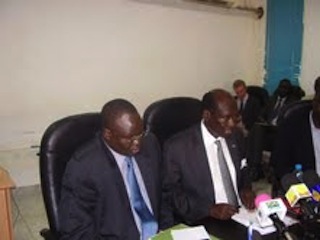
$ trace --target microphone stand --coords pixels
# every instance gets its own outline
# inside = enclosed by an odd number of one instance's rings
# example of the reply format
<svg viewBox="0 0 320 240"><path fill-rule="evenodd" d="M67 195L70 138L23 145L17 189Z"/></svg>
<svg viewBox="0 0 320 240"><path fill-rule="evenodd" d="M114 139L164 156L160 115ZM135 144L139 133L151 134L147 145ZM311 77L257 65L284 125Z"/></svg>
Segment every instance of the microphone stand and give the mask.
<svg viewBox="0 0 320 240"><path fill-rule="evenodd" d="M278 234L278 235L277 239L282 240L298 240L298 238L294 235L291 232L290 234L286 225L281 221L276 213L269 215L270 219L272 220Z"/></svg>

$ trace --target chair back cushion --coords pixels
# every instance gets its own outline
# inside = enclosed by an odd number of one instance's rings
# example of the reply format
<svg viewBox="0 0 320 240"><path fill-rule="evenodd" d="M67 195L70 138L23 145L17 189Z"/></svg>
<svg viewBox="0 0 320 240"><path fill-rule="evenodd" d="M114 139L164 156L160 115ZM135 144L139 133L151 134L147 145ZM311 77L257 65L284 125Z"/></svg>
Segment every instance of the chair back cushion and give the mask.
<svg viewBox="0 0 320 240"><path fill-rule="evenodd" d="M269 99L269 95L267 90L260 86L250 85L251 86L247 86L247 91L249 95L253 96L258 99L260 103L262 108L265 107Z"/></svg>
<svg viewBox="0 0 320 240"><path fill-rule="evenodd" d="M59 228L58 206L60 197L61 184L66 165L77 148L93 137L99 131L101 124L100 113L85 113L82 114L66 117L51 124L46 130L42 138L40 148L40 168L41 186L50 229L53 235L57 236Z"/></svg>
<svg viewBox="0 0 320 240"><path fill-rule="evenodd" d="M173 97L160 100L153 103L146 108L143 118L146 131L152 132L157 137L161 147L166 139L178 132L185 129L194 124L200 121L202 116L202 108L201 101L198 99L190 97Z"/></svg>
<svg viewBox="0 0 320 240"><path fill-rule="evenodd" d="M283 107L283 109L281 109L278 119L278 125L282 124L285 120L294 115L297 114L302 111L310 111L312 108L312 100L299 100L301 101L296 101L288 104Z"/></svg>

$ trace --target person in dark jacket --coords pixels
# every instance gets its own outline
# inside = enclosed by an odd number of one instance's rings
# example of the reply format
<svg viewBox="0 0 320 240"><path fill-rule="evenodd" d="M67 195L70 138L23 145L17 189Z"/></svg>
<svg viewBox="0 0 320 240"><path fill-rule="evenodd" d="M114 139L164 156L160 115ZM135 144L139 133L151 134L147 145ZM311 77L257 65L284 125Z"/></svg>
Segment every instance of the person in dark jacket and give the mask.
<svg viewBox="0 0 320 240"><path fill-rule="evenodd" d="M112 239L145 240L157 233L160 201L160 171L159 167L161 158L160 149L155 137L150 134L145 135L142 121L135 107L129 102L123 99L115 99L105 104L101 112L102 122L101 132L97 133L96 137L79 149L68 163L63 179L61 197L59 209L61 240L96 239Z"/></svg>
<svg viewBox="0 0 320 240"><path fill-rule="evenodd" d="M250 209L254 209L254 194L251 188L251 183L247 173L246 162L244 155L244 144L242 132L236 126L240 119L236 103L231 94L224 90L220 89L215 89L205 94L202 101L203 107L203 114L202 121L191 127L177 134L165 142L164 151L164 175L162 193L161 222L162 228L166 228L178 223L194 224L198 221L204 218L209 217L222 220L229 219L238 211L238 207L242 205Z"/></svg>

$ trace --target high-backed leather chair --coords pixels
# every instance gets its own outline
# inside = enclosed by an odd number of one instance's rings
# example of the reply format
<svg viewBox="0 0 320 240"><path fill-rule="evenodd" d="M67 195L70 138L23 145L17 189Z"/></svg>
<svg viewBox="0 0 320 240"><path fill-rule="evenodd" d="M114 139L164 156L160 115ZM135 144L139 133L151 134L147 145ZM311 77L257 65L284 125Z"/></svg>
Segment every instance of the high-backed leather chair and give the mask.
<svg viewBox="0 0 320 240"><path fill-rule="evenodd" d="M47 240L54 240L58 239L58 232L60 227L59 223L58 208L60 197L60 192L62 179L65 169L67 163L76 149L80 147L85 142L92 138L100 128L101 124L100 115L99 113L85 113L82 114L71 116L61 119L51 124L46 130L41 141L39 157L40 157L40 167L41 187L50 229L44 229L39 233Z"/></svg>
<svg viewBox="0 0 320 240"><path fill-rule="evenodd" d="M278 120L278 125L282 124L285 120L294 114L296 114L301 111L307 110L308 111L312 109L312 100L299 100L301 101L296 101L288 104L285 106L284 106L279 115Z"/></svg>
<svg viewBox="0 0 320 240"><path fill-rule="evenodd" d="M269 95L268 91L264 88L260 86L253 85L249 85L248 87L247 85L247 91L249 95L253 96L258 99L260 103L262 108L265 107L269 99Z"/></svg>
<svg viewBox="0 0 320 240"><path fill-rule="evenodd" d="M146 109L143 116L144 124L146 131L152 132L157 137L161 147L166 139L167 139L176 133L200 121L202 116L202 108L201 101L198 99L190 97L171 97L173 98L168 98L157 101L149 105Z"/></svg>
<svg viewBox="0 0 320 240"><path fill-rule="evenodd" d="M312 100L301 100L299 101L293 102L285 106L280 113L278 120L278 127L280 131L282 127L282 126L286 124L287 120L296 115L306 111L309 112L312 108ZM271 179L272 185L272 193L273 197L274 197L285 194L282 192L282 188L280 183L279 180L274 177Z"/></svg>

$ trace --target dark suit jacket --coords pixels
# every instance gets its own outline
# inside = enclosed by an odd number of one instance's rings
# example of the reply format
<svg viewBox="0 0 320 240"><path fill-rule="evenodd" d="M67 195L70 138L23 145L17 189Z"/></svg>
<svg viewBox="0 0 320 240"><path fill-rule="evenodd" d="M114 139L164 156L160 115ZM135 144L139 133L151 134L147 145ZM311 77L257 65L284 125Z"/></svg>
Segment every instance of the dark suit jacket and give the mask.
<svg viewBox="0 0 320 240"><path fill-rule="evenodd" d="M286 174L292 172L296 163L302 164L303 170L311 169L315 169L315 155L313 145L311 129L309 119L310 110L304 110L294 114L294 115L287 119L279 126L277 139L271 156L271 161L277 178L280 179Z"/></svg>
<svg viewBox="0 0 320 240"><path fill-rule="evenodd" d="M207 156L201 132L201 126L198 124L177 134L166 142L164 148L164 176L162 194L161 221L161 228L166 228L178 223L182 222L190 224L209 216L209 209L211 205L215 203L215 193L213 190L213 186ZM226 139L229 147L230 153L235 166L239 188L250 184L249 179L244 179L249 174L242 174L244 170L240 170L240 162L243 158L244 154L242 133L238 132Z"/></svg>
<svg viewBox="0 0 320 240"><path fill-rule="evenodd" d="M140 239L139 235L130 206L129 200L121 173L115 160L112 154L105 145L101 137L98 136L91 141L74 154L67 166L63 181L59 212L61 227L62 239L74 240L77 239L89 240L98 239L136 240ZM159 214L160 184L160 179L159 168L161 155L157 141L153 135L148 135L143 139L141 151L135 157L144 181L156 219L158 219Z"/></svg>
<svg viewBox="0 0 320 240"><path fill-rule="evenodd" d="M252 96L248 95L248 98L244 108L241 113L242 121L244 125L247 130L250 130L256 121L261 112L261 106L259 100Z"/></svg>
<svg viewBox="0 0 320 240"><path fill-rule="evenodd" d="M260 120L262 120L266 122L271 123L271 117L273 110L274 109L278 99L278 94L277 96L276 94L272 96L267 103L267 104L263 110L262 111L260 116ZM287 97L284 102L280 110L286 105L295 101L297 101L298 100L290 96L287 96Z"/></svg>

